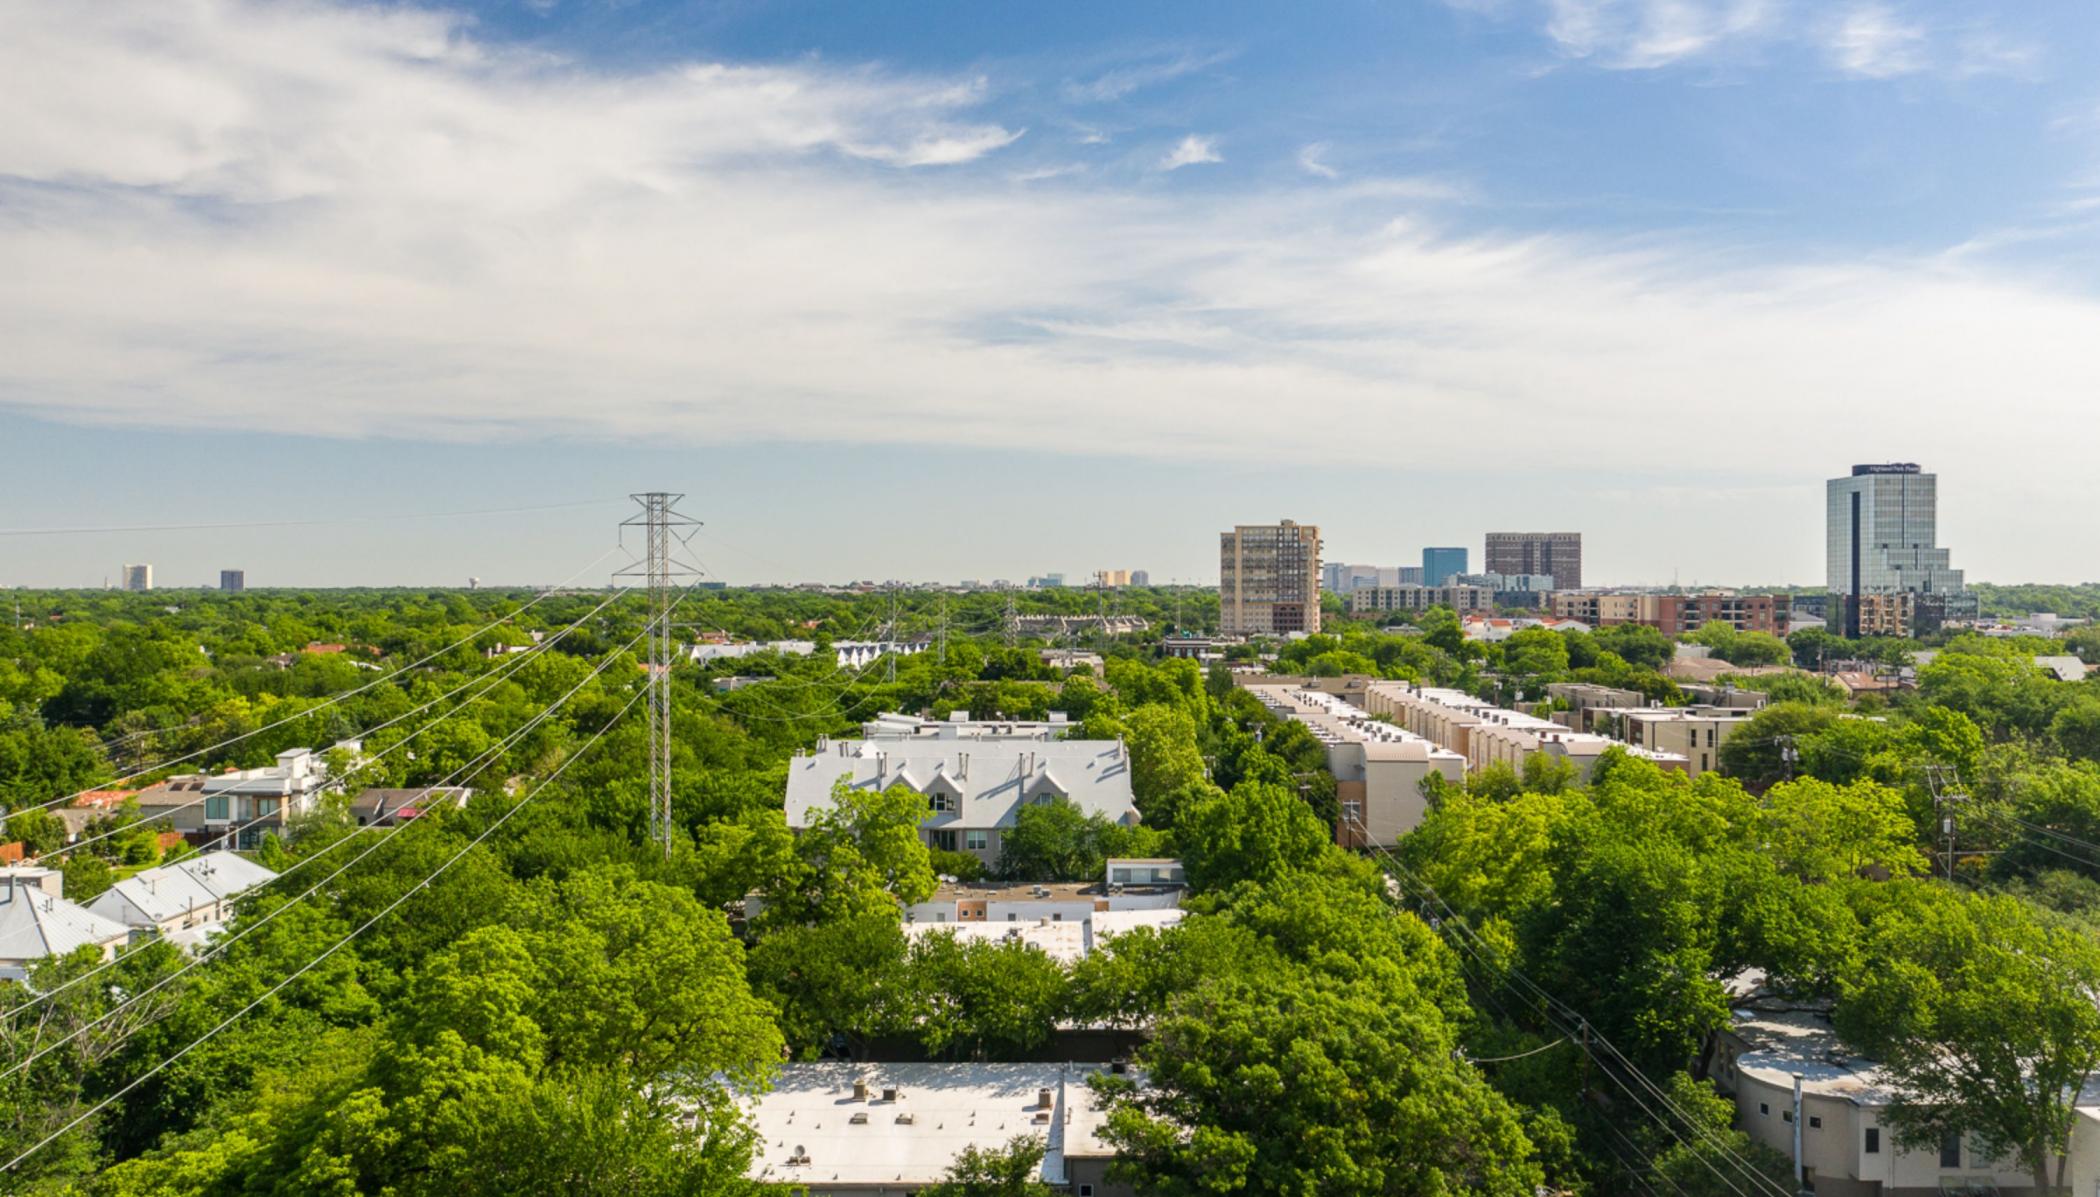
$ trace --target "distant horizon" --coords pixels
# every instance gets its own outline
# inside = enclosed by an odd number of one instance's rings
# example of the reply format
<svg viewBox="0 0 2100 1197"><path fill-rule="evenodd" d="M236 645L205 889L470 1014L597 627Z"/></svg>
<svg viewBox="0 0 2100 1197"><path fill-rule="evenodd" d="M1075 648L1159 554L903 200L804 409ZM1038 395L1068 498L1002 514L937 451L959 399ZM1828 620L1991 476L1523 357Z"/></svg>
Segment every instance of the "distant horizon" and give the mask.
<svg viewBox="0 0 2100 1197"><path fill-rule="evenodd" d="M1944 0L1887 0L1830 10L1693 0L1449 1L1321 9L1227 0L1188 12L1086 0L992 18L962 0L873 8L830 0L728 6L691 0L431 0L427 3L107 0L86 20L76 6L13 3L0 71L22 80L0 151L0 528L372 517L681 489L721 542L704 554L722 578L1028 575L1048 561L1214 578L1211 536L1236 522L1317 521L1338 559L1390 561L1506 527L1579 529L1595 579L1819 578L1824 481L1864 462L1913 461L1940 475L1940 540L1970 577L2054 579L2100 574L2100 479L2075 452L2100 375L2100 281L2078 266L2100 253L2100 24L2068 0L1981 9ZM439 529L373 526L161 538L0 538L0 581L91 586L127 558L186 575L235 559L303 585L532 576L605 545L612 521L555 513Z"/></svg>

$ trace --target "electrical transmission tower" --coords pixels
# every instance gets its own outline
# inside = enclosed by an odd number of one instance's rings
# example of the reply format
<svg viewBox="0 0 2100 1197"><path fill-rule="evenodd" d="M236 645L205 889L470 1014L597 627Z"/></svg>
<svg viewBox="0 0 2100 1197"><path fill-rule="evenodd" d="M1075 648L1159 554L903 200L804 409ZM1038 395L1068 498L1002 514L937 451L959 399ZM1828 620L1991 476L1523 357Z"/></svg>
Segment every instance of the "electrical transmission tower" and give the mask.
<svg viewBox="0 0 2100 1197"><path fill-rule="evenodd" d="M628 528L640 528L644 542L642 558L617 573L616 577L643 579L648 593L649 608L647 677L648 697L648 745L650 780L650 835L661 843L667 859L673 842L671 755L672 665L674 651L672 613L682 584L701 575L702 569L679 555L701 524L675 509L683 494L648 492L630 495L643 510L622 523L623 548Z"/></svg>

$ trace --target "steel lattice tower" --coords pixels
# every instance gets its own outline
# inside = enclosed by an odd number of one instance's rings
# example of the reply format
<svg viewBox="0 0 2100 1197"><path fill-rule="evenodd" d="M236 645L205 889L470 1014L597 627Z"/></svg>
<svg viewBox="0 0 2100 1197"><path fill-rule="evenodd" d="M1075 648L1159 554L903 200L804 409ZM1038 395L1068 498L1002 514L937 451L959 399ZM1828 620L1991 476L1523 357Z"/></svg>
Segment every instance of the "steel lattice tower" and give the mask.
<svg viewBox="0 0 2100 1197"><path fill-rule="evenodd" d="M700 568L680 557L680 551L701 524L675 509L683 494L648 492L630 495L643 509L621 526L643 530L643 559L620 572L621 577L641 579L647 591L649 607L647 677L648 696L649 832L669 858L673 840L671 746L671 674L674 655L673 610L682 596L682 580L700 576Z"/></svg>

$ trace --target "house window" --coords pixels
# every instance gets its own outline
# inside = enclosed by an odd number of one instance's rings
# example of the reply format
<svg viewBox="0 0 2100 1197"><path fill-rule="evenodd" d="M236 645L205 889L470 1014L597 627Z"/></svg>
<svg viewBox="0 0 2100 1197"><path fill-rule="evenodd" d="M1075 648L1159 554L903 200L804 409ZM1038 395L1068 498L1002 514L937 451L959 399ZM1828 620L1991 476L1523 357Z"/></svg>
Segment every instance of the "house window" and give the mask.
<svg viewBox="0 0 2100 1197"><path fill-rule="evenodd" d="M953 830L932 830L927 833L930 847L944 851L955 851L956 836Z"/></svg>
<svg viewBox="0 0 2100 1197"><path fill-rule="evenodd" d="M1782 1111L1782 1118L1783 1122L1791 1123L1793 1120L1793 1115L1791 1111Z"/></svg>
<svg viewBox="0 0 2100 1197"><path fill-rule="evenodd" d="M1092 1197L1093 1191L1093 1186L1089 1184L1080 1184L1078 1187L1078 1197Z"/></svg>
<svg viewBox="0 0 2100 1197"><path fill-rule="evenodd" d="M1761 1116L1769 1116L1769 1104L1761 1102L1759 1105L1759 1112Z"/></svg>
<svg viewBox="0 0 2100 1197"><path fill-rule="evenodd" d="M1819 1129L1823 1126L1820 1116L1810 1116L1808 1122L1810 1129Z"/></svg>
<svg viewBox="0 0 2100 1197"><path fill-rule="evenodd" d="M965 831L965 847L970 850L981 851L988 849L988 831L982 830Z"/></svg>
<svg viewBox="0 0 2100 1197"><path fill-rule="evenodd" d="M1009 911L1007 915L1007 921L1012 922L1017 921L1017 912Z"/></svg>
<svg viewBox="0 0 2100 1197"><path fill-rule="evenodd" d="M223 821L230 819L229 800L226 796L212 796L205 799L205 816L207 820Z"/></svg>
<svg viewBox="0 0 2100 1197"><path fill-rule="evenodd" d="M281 800L272 798L262 798L257 800L257 817L266 819L277 814L281 804Z"/></svg>
<svg viewBox="0 0 2100 1197"><path fill-rule="evenodd" d="M1878 1154L1880 1150L1880 1128L1876 1127L1865 1128L1864 1153L1869 1154Z"/></svg>
<svg viewBox="0 0 2100 1197"><path fill-rule="evenodd" d="M954 799L950 795L943 793L936 793L929 796L930 808L935 813L953 813L956 809Z"/></svg>
<svg viewBox="0 0 2100 1197"><path fill-rule="evenodd" d="M1939 1150L1939 1166L1943 1168L1957 1169L1961 1167L1961 1138L1959 1132L1946 1135L1941 1139Z"/></svg>
<svg viewBox="0 0 2100 1197"><path fill-rule="evenodd" d="M1053 912L1052 917L1054 921L1062 921L1062 912Z"/></svg>

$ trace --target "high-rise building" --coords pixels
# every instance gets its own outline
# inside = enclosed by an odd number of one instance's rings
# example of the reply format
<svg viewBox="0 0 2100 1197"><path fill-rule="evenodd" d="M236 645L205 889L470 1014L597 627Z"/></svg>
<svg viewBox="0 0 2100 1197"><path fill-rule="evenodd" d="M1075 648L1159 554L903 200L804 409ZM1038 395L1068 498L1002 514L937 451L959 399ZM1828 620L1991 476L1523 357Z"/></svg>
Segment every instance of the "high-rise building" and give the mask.
<svg viewBox="0 0 2100 1197"><path fill-rule="evenodd" d="M1577 590L1582 588L1582 539L1580 533L1491 533L1486 536L1484 572L1507 575L1551 575L1558 590Z"/></svg>
<svg viewBox="0 0 2100 1197"><path fill-rule="evenodd" d="M1912 594L1920 626L1972 613L1974 601L1966 589L1963 571L1951 567L1949 550L1936 545L1936 477L1912 463L1855 464L1849 476L1829 480L1826 487L1827 588L1832 596L1844 596L1843 627L1846 636L1862 635L1861 596Z"/></svg>
<svg viewBox="0 0 2100 1197"><path fill-rule="evenodd" d="M1129 576L1129 585L1136 587L1145 587L1151 585L1149 571L1141 569L1131 570Z"/></svg>
<svg viewBox="0 0 2100 1197"><path fill-rule="evenodd" d="M1221 630L1227 634L1286 634L1292 632L1319 632L1321 625L1320 591L1321 573L1319 528L1286 520L1274 525L1243 525L1221 534Z"/></svg>
<svg viewBox="0 0 2100 1197"><path fill-rule="evenodd" d="M1423 549L1420 584L1432 587L1448 586L1452 577L1469 572L1469 550L1462 547L1432 547Z"/></svg>
<svg viewBox="0 0 2100 1197"><path fill-rule="evenodd" d="M219 588L222 592L233 593L238 593L245 590L245 575L243 570L221 570L219 578Z"/></svg>
<svg viewBox="0 0 2100 1197"><path fill-rule="evenodd" d="M123 568L123 588L128 591L150 591L153 587L153 568L151 564L134 564L126 563Z"/></svg>

